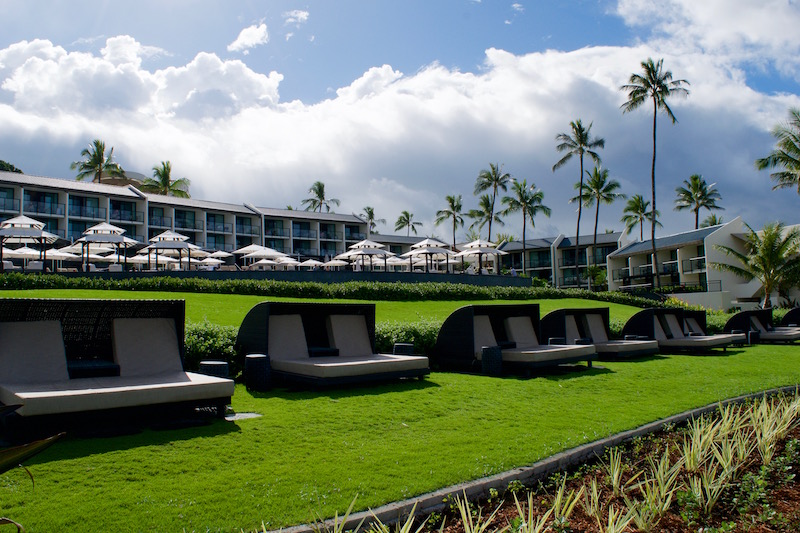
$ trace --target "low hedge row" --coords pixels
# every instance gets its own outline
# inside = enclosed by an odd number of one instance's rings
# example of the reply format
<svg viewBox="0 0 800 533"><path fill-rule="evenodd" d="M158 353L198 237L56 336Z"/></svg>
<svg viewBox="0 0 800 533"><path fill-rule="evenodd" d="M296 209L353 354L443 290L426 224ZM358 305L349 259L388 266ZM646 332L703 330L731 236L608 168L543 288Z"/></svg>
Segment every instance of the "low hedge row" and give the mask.
<svg viewBox="0 0 800 533"><path fill-rule="evenodd" d="M102 289L142 291L191 292L324 299L340 299L400 301L445 300L522 300L548 298L581 298L644 307L659 306L659 302L621 292L595 292L579 289L558 289L551 287L489 287L449 283L419 283L351 282L339 283L293 282L270 280L212 280L200 278L181 278L165 276L141 278L108 279L91 276L69 277L53 274L40 275L34 274L6 273L0 275L0 289Z"/></svg>

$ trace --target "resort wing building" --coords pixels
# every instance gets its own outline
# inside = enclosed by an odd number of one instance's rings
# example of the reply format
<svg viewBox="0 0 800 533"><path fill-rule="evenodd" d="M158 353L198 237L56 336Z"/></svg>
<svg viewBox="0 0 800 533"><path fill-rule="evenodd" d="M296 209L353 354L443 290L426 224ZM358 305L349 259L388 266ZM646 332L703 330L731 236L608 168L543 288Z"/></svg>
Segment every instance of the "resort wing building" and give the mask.
<svg viewBox="0 0 800 533"><path fill-rule="evenodd" d="M525 274L537 278L544 279L557 288L585 288L589 285L588 274L588 259L592 258L592 264L605 269L607 256L627 243L625 235L619 232L597 234L597 247L594 246L594 235L580 236L576 258L575 238L562 235L551 237L527 240L525 244ZM499 248L509 255L502 256L503 268L514 268L519 274L523 272L522 258L523 244L517 241L503 243Z"/></svg>
<svg viewBox="0 0 800 533"><path fill-rule="evenodd" d="M295 256L328 258L343 252L351 245L367 237L367 224L357 216L260 207L173 197L142 192L133 185L120 186L36 176L0 171L0 221L24 214L46 224L46 230L68 241L79 239L87 228L103 221L125 229L126 235L144 244L153 236L169 229L189 237L189 242L211 251L220 250L229 251L251 244L261 244Z"/></svg>

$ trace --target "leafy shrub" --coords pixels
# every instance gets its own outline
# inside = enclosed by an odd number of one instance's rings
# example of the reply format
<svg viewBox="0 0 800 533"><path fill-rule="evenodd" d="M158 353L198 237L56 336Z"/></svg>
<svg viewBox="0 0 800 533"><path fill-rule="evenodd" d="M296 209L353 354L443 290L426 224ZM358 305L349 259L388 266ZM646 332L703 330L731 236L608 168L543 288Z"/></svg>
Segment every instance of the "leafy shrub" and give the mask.
<svg viewBox="0 0 800 533"><path fill-rule="evenodd" d="M187 324L185 332L185 366L188 371L197 371L202 360L216 360L228 362L230 376L234 377L238 375L242 369L234 348L236 338L238 330L235 326L223 326L212 324L208 322Z"/></svg>
<svg viewBox="0 0 800 533"><path fill-rule="evenodd" d="M392 322L380 323L376 324L376 350L380 353L391 353L395 343L413 343L415 348L415 353L424 354L430 354L435 344L438 333L441 325L439 322L427 321L408 323L394 321Z"/></svg>

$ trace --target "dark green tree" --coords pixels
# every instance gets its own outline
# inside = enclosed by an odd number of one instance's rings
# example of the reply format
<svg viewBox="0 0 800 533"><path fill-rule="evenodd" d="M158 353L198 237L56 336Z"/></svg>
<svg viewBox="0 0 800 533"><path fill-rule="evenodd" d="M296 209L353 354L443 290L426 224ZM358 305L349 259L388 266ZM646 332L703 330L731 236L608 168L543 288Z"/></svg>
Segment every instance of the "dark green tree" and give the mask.
<svg viewBox="0 0 800 533"><path fill-rule="evenodd" d="M446 195L447 208L437 211L436 215L435 224L438 225L449 220L452 220L452 235L453 239L452 250L456 252L456 231L459 226L463 226L464 222L463 218L462 209L463 208L461 195Z"/></svg>
<svg viewBox="0 0 800 533"><path fill-rule="evenodd" d="M190 198L188 190L191 183L186 177L175 180L171 179L171 165L170 161L162 161L160 166L153 166L153 177L144 179L140 187L141 191L162 195L183 198Z"/></svg>
<svg viewBox="0 0 800 533"><path fill-rule="evenodd" d="M2 160L0 160L0 171L4 171L18 173L24 173L19 169L12 164Z"/></svg>
<svg viewBox="0 0 800 533"><path fill-rule="evenodd" d="M490 163L490 168L482 170L476 180L474 191L475 196L491 189L491 194L488 212L488 240L491 241L492 231L492 222L498 220L495 215L495 207L498 190L507 191L508 186L512 179L509 173L504 173L501 164L496 164Z"/></svg>
<svg viewBox="0 0 800 533"><path fill-rule="evenodd" d="M772 133L777 142L774 150L764 158L757 159L755 163L756 168L760 170L776 168L780 170L769 175L774 183L773 190L781 188L794 188L800 195L800 108L790 108L789 113L789 121L784 124L779 124L773 128Z"/></svg>
<svg viewBox="0 0 800 533"><path fill-rule="evenodd" d="M326 198L325 185L322 181L315 181L308 191L312 196L301 201L301 205L305 205L305 211L317 211L321 213L323 206L326 210L326 212L330 212L331 205L338 206L340 205L340 200L333 198Z"/></svg>
<svg viewBox="0 0 800 533"><path fill-rule="evenodd" d="M526 273L526 228L528 220L530 220L532 227L535 228L535 218L540 212L549 218L551 213L551 209L543 204L544 192L535 188L535 184L527 185L527 181L523 179L522 181L514 180L511 186L511 196L506 196L501 200L506 207L502 212L504 216L512 213L521 212L523 220L522 233L522 268L523 274Z"/></svg>
<svg viewBox="0 0 800 533"><path fill-rule="evenodd" d="M721 196L715 187L716 183L708 184L701 175L695 174L688 180L684 180L683 186L675 188L677 196L675 203L675 209L679 211L689 209L695 214L695 229L699 229L699 210L703 208L709 210L724 210L724 208L718 205L716 201L721 200Z"/></svg>
<svg viewBox="0 0 800 533"><path fill-rule="evenodd" d="M100 183L103 177L124 177L124 171L119 164L113 161L113 146L109 151L107 157L105 143L101 140L95 139L88 148L83 149L81 153L83 160L71 163L70 168L73 170L79 170L75 180L81 181L88 177L92 177L93 182Z"/></svg>

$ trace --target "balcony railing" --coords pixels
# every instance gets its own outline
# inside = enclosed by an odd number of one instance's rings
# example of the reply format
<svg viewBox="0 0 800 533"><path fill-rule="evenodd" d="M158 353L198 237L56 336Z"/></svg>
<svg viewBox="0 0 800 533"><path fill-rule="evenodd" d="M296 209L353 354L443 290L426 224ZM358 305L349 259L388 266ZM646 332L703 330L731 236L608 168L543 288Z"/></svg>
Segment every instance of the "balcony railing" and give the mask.
<svg viewBox="0 0 800 533"><path fill-rule="evenodd" d="M355 232L345 232L345 240L348 241L360 241L366 239L366 235L365 233Z"/></svg>
<svg viewBox="0 0 800 533"><path fill-rule="evenodd" d="M292 253L295 254L300 254L306 256L318 256L318 252L317 249L311 248L295 248Z"/></svg>
<svg viewBox="0 0 800 533"><path fill-rule="evenodd" d="M256 226L248 225L236 225L235 228L236 234L242 236L260 236L260 228Z"/></svg>
<svg viewBox="0 0 800 533"><path fill-rule="evenodd" d="M575 277L565 277L559 279L559 287L578 287L578 279ZM582 287L588 287L588 279L581 276L580 285Z"/></svg>
<svg viewBox="0 0 800 533"><path fill-rule="evenodd" d="M232 233L233 229L233 225L229 223L207 223L207 232L228 234Z"/></svg>
<svg viewBox="0 0 800 533"><path fill-rule="evenodd" d="M684 274L706 272L706 260L704 256L700 258L696 258L684 260L682 262L682 269Z"/></svg>
<svg viewBox="0 0 800 533"><path fill-rule="evenodd" d="M234 250L234 246L230 243L226 243L211 241L206 241L205 249L217 251L227 251L229 252Z"/></svg>
<svg viewBox="0 0 800 533"><path fill-rule="evenodd" d="M342 253L342 251L335 248L324 248L324 247L320 249L320 255L323 256L327 255L334 256L338 255Z"/></svg>
<svg viewBox="0 0 800 533"><path fill-rule="evenodd" d="M559 267L572 267L576 266L575 258L560 258L559 261ZM587 266L586 257L579 257L579 266Z"/></svg>
<svg viewBox="0 0 800 533"><path fill-rule="evenodd" d="M266 237L289 237L290 233L288 229L276 227L265 227L264 233Z"/></svg>
<svg viewBox="0 0 800 533"><path fill-rule="evenodd" d="M25 213L42 214L62 216L65 214L65 205L59 203L24 201L23 204L23 209Z"/></svg>
<svg viewBox="0 0 800 533"><path fill-rule="evenodd" d="M678 260L673 260L671 261L662 262L661 266L660 273L669 275L678 273Z"/></svg>
<svg viewBox="0 0 800 533"><path fill-rule="evenodd" d="M203 231L204 226L203 221L192 221L181 219L175 218L175 228L187 231Z"/></svg>
<svg viewBox="0 0 800 533"><path fill-rule="evenodd" d="M551 268L552 264L550 260L546 260L548 261L532 261L527 264L526 263L526 268L538 269L541 268Z"/></svg>
<svg viewBox="0 0 800 533"><path fill-rule="evenodd" d="M316 239L317 235L317 230L292 229L292 238L311 239Z"/></svg>
<svg viewBox="0 0 800 533"><path fill-rule="evenodd" d="M103 220L106 218L106 209L98 207L91 207L76 205L70 205L68 208L68 213L70 217Z"/></svg>
<svg viewBox="0 0 800 533"><path fill-rule="evenodd" d="M342 238L342 232L335 232L321 231L319 235L321 240L329 240L340 241Z"/></svg>
<svg viewBox="0 0 800 533"><path fill-rule="evenodd" d="M139 211L117 210L111 210L109 218L112 221L120 222L137 223L143 223L144 219L144 212Z"/></svg>
<svg viewBox="0 0 800 533"><path fill-rule="evenodd" d="M19 212L19 201L11 198L0 198L0 211L7 212Z"/></svg>
<svg viewBox="0 0 800 533"><path fill-rule="evenodd" d="M623 267L625 268L615 269L612 272L612 281L619 282L626 278L630 278L630 269L627 267Z"/></svg>
<svg viewBox="0 0 800 533"><path fill-rule="evenodd" d="M150 227L165 228L171 228L172 224L172 217L156 216L151 215L148 220Z"/></svg>

